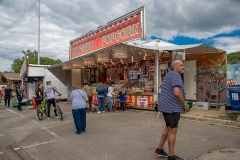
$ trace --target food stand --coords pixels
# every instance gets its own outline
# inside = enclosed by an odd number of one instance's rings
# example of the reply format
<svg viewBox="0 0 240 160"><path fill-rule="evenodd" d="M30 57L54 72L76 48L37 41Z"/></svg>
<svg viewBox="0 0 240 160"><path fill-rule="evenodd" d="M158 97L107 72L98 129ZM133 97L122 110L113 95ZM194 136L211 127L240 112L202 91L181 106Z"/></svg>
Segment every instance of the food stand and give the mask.
<svg viewBox="0 0 240 160"><path fill-rule="evenodd" d="M201 44L187 45L178 45L160 40L152 40L148 41L144 40L146 36L145 13L145 7L141 7L133 11L114 20L70 41L70 50L69 54L70 60L48 68L54 75L60 75L57 77L63 81L66 79L71 79L67 88L71 91L73 87L86 84L88 82L92 83L93 90L95 89L99 82L107 83L112 81L113 85L117 92L126 87L129 91L127 94L127 106L133 108L147 109L154 110L154 107L157 102L163 78L170 69L171 62L175 59L189 60L184 62L186 66L186 74L184 74L185 83L186 82L191 85L186 85L186 99L195 101L198 100L199 92L200 92L197 87L198 83L198 71L202 69L199 65L206 61L209 69L213 63L209 62L209 59L203 58L206 54L206 50L214 55L215 54L221 54L223 58L226 57L226 53L221 50ZM194 67L187 65L190 61L197 59L198 63L194 61ZM97 104L96 96L96 92L93 93L93 103Z"/></svg>

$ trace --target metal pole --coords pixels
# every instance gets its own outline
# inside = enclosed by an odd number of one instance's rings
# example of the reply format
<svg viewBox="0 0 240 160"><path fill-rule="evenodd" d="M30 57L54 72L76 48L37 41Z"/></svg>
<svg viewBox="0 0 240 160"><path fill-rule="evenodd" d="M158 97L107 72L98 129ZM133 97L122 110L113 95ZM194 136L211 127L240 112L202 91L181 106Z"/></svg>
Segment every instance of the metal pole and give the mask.
<svg viewBox="0 0 240 160"><path fill-rule="evenodd" d="M182 60L185 61L185 49L184 49L182 57Z"/></svg>
<svg viewBox="0 0 240 160"><path fill-rule="evenodd" d="M161 74L159 74L159 52L158 45L158 41L156 41L156 45L155 56L155 70L154 85L154 101L158 102L159 84L159 79L161 79Z"/></svg>
<svg viewBox="0 0 240 160"><path fill-rule="evenodd" d="M39 13L38 17L39 15L38 20L38 65L40 65L40 0L39 1Z"/></svg>

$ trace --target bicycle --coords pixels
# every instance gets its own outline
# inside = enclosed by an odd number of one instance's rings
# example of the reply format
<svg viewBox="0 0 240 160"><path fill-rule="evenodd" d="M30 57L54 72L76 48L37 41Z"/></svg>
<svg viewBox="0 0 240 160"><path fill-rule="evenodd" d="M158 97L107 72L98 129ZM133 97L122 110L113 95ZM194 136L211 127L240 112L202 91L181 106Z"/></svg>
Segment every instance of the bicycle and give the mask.
<svg viewBox="0 0 240 160"><path fill-rule="evenodd" d="M43 119L43 113L47 113L46 109L47 111L46 102L46 98L43 98L42 102L41 103L37 105L37 116L40 121Z"/></svg>
<svg viewBox="0 0 240 160"><path fill-rule="evenodd" d="M47 117L48 109L48 107L46 107L46 99L45 97L39 105L38 104L37 112L37 116L40 121L43 119L43 113L45 113ZM59 96L59 99L55 100L56 104L56 110L57 116L61 117L59 118L62 122L63 118L63 113L58 103L57 105L57 103L60 99L60 97L62 94L57 95Z"/></svg>
<svg viewBox="0 0 240 160"><path fill-rule="evenodd" d="M63 113L58 103L58 101L62 100L61 99L61 95L63 94L60 94L56 96L59 96L59 99L56 100L56 111L58 117L59 115L61 122L63 119Z"/></svg>

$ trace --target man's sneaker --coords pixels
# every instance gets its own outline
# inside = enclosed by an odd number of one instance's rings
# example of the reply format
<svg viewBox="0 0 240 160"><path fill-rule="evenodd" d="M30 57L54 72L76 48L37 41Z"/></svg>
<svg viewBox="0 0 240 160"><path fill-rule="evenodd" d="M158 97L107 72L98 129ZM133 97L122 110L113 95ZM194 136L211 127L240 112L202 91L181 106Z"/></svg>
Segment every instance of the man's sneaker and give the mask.
<svg viewBox="0 0 240 160"><path fill-rule="evenodd" d="M60 117L58 116L54 117L57 119Z"/></svg>
<svg viewBox="0 0 240 160"><path fill-rule="evenodd" d="M105 113L105 111L102 111L102 113Z"/></svg>
<svg viewBox="0 0 240 160"><path fill-rule="evenodd" d="M49 120L51 118L48 117L47 119Z"/></svg>
<svg viewBox="0 0 240 160"><path fill-rule="evenodd" d="M179 157L175 155L171 156L168 156L167 160L184 160L184 159Z"/></svg>
<svg viewBox="0 0 240 160"><path fill-rule="evenodd" d="M101 113L101 111L96 112L99 113Z"/></svg>
<svg viewBox="0 0 240 160"><path fill-rule="evenodd" d="M161 149L157 148L154 153L156 156L161 157L168 157L168 154L163 150L165 149Z"/></svg>

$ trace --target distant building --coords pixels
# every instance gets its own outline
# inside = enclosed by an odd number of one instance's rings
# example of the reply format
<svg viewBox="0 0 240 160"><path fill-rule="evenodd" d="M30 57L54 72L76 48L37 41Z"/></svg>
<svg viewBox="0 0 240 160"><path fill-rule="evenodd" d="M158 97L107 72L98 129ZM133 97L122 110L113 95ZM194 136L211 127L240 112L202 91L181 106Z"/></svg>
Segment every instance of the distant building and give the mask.
<svg viewBox="0 0 240 160"><path fill-rule="evenodd" d="M19 84L21 84L21 80L23 79L20 78L20 74L18 73L2 73L1 80L4 84L5 82L5 86L9 86L11 89L15 89L15 86Z"/></svg>

